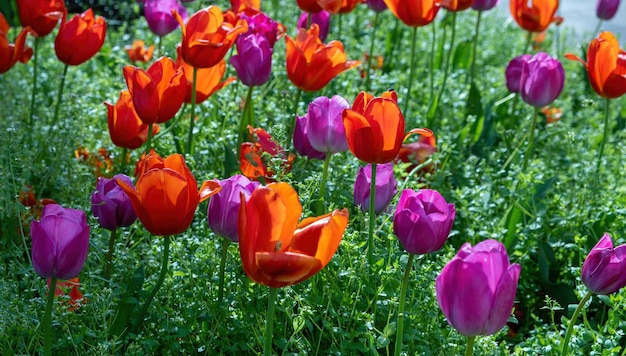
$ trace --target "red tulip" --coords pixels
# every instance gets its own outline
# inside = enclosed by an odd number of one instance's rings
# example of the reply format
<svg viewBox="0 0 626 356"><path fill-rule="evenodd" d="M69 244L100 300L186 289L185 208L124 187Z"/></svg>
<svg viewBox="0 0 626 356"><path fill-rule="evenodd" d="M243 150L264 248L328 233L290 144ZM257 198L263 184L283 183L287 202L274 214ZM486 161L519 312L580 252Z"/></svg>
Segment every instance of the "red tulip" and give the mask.
<svg viewBox="0 0 626 356"><path fill-rule="evenodd" d="M79 65L85 62L94 56L101 48L104 42L106 34L106 23L103 17L99 16L95 17L92 9L89 9L81 14L77 14L69 21L63 20L55 41L55 52L60 61L68 65Z"/></svg>
<svg viewBox="0 0 626 356"><path fill-rule="evenodd" d="M32 34L36 37L44 37L50 34L59 21L67 15L67 10L63 0L17 0L17 4L20 20L23 27L30 27L36 33Z"/></svg>

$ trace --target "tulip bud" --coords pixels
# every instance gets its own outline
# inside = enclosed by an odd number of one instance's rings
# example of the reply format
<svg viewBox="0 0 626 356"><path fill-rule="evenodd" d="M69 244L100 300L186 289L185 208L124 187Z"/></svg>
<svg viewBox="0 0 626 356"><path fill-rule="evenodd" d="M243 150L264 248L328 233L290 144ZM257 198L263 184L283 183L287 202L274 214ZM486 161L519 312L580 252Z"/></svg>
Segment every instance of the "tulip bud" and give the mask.
<svg viewBox="0 0 626 356"><path fill-rule="evenodd" d="M620 4L620 0L598 0L596 7L596 14L599 19L604 20L609 20L613 18L617 12L618 8Z"/></svg>
<svg viewBox="0 0 626 356"><path fill-rule="evenodd" d="M309 122L310 120L308 115L306 115L301 117L297 116L294 131L293 138L293 142L295 150L302 156L307 157L311 159L316 159L323 160L326 156L325 152L318 151L313 148L310 141L309 136L312 132L309 128Z"/></svg>
<svg viewBox="0 0 626 356"><path fill-rule="evenodd" d="M404 249L413 254L425 254L437 251L442 247L447 239L453 224L455 217L455 208L454 204L448 204L442 195L435 190L423 189L416 192L409 189L402 191L394 216L393 222L394 232Z"/></svg>
<svg viewBox="0 0 626 356"><path fill-rule="evenodd" d="M473 10L482 11L489 10L496 6L499 1L500 0L474 0L474 1L471 6Z"/></svg>
<svg viewBox="0 0 626 356"><path fill-rule="evenodd" d="M260 34L250 33L239 38L236 44L238 53L230 58L230 62L234 67L241 82L247 86L259 86L265 84L268 80L271 72L272 64L272 55L273 51L266 37Z"/></svg>
<svg viewBox="0 0 626 356"><path fill-rule="evenodd" d="M223 189L211 198L208 205L208 225L215 233L229 239L234 242L238 242L239 238L238 231L238 218L242 194L246 202L254 190L261 185L260 183L251 181L244 176L238 174L226 179L222 180L218 183Z"/></svg>
<svg viewBox="0 0 626 356"><path fill-rule="evenodd" d="M539 52L523 64L520 79L520 94L522 99L529 105L540 108L550 104L559 96L562 91L564 86L565 76L564 69L560 61L543 52Z"/></svg>
<svg viewBox="0 0 626 356"><path fill-rule="evenodd" d="M376 12L381 12L387 9L387 5L385 4L384 0L367 0L366 3L369 8Z"/></svg>
<svg viewBox="0 0 626 356"><path fill-rule="evenodd" d="M322 42L324 42L328 36L330 24L330 19L331 15L328 11L322 10L321 12L311 13L303 12L300 16L297 23L297 27L307 29L313 24L317 24L319 27L319 37ZM310 20L308 19L310 15Z"/></svg>
<svg viewBox="0 0 626 356"><path fill-rule="evenodd" d="M160 37L164 36L174 31L180 25L172 14L171 10L174 9L179 13L184 21L186 21L188 16L186 9L178 0L146 0L144 3L144 14L150 30L155 34Z"/></svg>
<svg viewBox="0 0 626 356"><path fill-rule="evenodd" d="M508 64L505 71L506 83L507 89L512 93L519 93L520 89L520 80L522 72L522 67L532 56L528 54L524 54L514 58Z"/></svg>
<svg viewBox="0 0 626 356"><path fill-rule="evenodd" d="M592 249L583 264L581 272L583 282L588 289L594 293L604 295L612 294L626 285L626 273L624 273L626 266L626 243L614 248L610 236L607 232Z"/></svg>
<svg viewBox="0 0 626 356"><path fill-rule="evenodd" d="M42 216L39 221L34 220L31 222L32 256L33 267L37 274L43 278L54 278L66 280L77 277L84 265L89 247L89 239L90 229L86 222L86 216L83 211L74 209L66 209L57 204L44 205Z"/></svg>
<svg viewBox="0 0 626 356"><path fill-rule="evenodd" d="M375 213L379 213L385 210L397 192L397 183L393 174L393 163L386 163L376 165L375 206ZM371 164L368 164L364 167L360 167L354 185L354 202L365 212L369 211L370 197L371 173L372 173Z"/></svg>
<svg viewBox="0 0 626 356"><path fill-rule="evenodd" d="M438 303L449 324L465 336L490 335L496 333L504 327L511 313L513 307L521 266L517 264L510 264L504 245L496 240L485 240L472 247L470 243L465 243L454 258L448 262L436 280L435 286Z"/></svg>
<svg viewBox="0 0 626 356"><path fill-rule="evenodd" d="M96 189L91 196L92 211L94 216L98 218L99 224L104 228L110 230L114 230L120 227L130 226L137 218L132 206L130 199L126 193L122 190L115 180L116 179L122 180L130 186L134 187L129 176L122 174L118 174L112 179L103 178L103 177L98 178Z"/></svg>
<svg viewBox="0 0 626 356"><path fill-rule="evenodd" d="M309 118L307 135L313 148L318 151L332 153L339 153L347 150L348 148L342 114L343 110L350 107L349 101L340 96L336 95L331 98L322 96L315 99L310 104L306 115Z"/></svg>

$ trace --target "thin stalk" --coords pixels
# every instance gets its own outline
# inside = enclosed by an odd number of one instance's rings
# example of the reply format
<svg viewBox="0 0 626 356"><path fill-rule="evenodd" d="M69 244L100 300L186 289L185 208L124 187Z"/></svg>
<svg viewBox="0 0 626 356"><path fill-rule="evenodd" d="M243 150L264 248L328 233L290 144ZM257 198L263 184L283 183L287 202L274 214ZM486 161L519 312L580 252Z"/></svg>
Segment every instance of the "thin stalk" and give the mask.
<svg viewBox="0 0 626 356"><path fill-rule="evenodd" d="M434 76L435 64L434 66L435 61L436 35L436 29L435 22L430 23L432 30L431 49L429 58L430 66L429 70L430 80L430 94L429 99L432 103L434 92L434 80L435 80Z"/></svg>
<svg viewBox="0 0 626 356"><path fill-rule="evenodd" d="M472 54L472 59L469 84L471 85L473 83L475 76L475 68L477 53L477 47L480 27L481 19L483 11L478 11L475 29Z"/></svg>
<svg viewBox="0 0 626 356"><path fill-rule="evenodd" d="M402 348L403 338L404 315L406 298L406 293L407 289L408 281L410 274L413 260L415 255L410 253L407 263L402 283L401 290L399 305L396 337L395 352L395 356L399 356L401 352Z"/></svg>
<svg viewBox="0 0 626 356"><path fill-rule="evenodd" d="M59 88L57 95L57 97L52 125L56 124L57 123L59 114L61 101L66 79L69 66L65 64Z"/></svg>
<svg viewBox="0 0 626 356"><path fill-rule="evenodd" d="M162 56L162 43L163 41L162 36L157 36L157 44L156 53L154 57L157 58L160 56Z"/></svg>
<svg viewBox="0 0 626 356"><path fill-rule="evenodd" d="M38 49L40 41L40 37L35 37L33 49L33 84L31 98L29 125L32 129L33 119L35 112L35 99L37 91L37 80L38 58Z"/></svg>
<svg viewBox="0 0 626 356"><path fill-rule="evenodd" d="M52 309L54 300L54 296L56 288L57 278L52 276L50 283L50 285L48 289L48 293L43 325L44 331L44 356L51 356L51 323Z"/></svg>
<svg viewBox="0 0 626 356"><path fill-rule="evenodd" d="M454 47L456 31L456 24L457 12L452 12L452 30L450 42L450 47L446 55L444 66L444 75L442 84L434 102L434 108L431 110L429 110L428 123L427 127L431 127L432 125L431 121L436 114L442 96L445 90L447 79L449 74L450 66L450 60L452 56L452 52L454 51Z"/></svg>
<svg viewBox="0 0 626 356"><path fill-rule="evenodd" d="M168 270L168 264L170 245L170 236L163 236L164 241L163 254L160 274L159 275L157 281L150 292L145 301L140 311L136 320L136 324L132 327L131 332L135 334L143 322L148 309L155 296L161 287L162 285ZM122 340L128 333L129 329L125 329L128 330L122 336Z"/></svg>
<svg viewBox="0 0 626 356"><path fill-rule="evenodd" d="M370 90L370 86L371 80L370 75L371 67L371 63L373 56L375 37L377 27L379 18L379 12L375 12L375 14L372 26L372 31L370 39L370 46L368 54L368 59L366 75L365 86L367 92L371 91Z"/></svg>
<svg viewBox="0 0 626 356"><path fill-rule="evenodd" d="M238 150L240 149L241 143L243 143L247 132L246 125L254 126L253 111L253 101L252 97L253 91L254 86L249 86L241 118L240 119L239 131L238 140Z"/></svg>
<svg viewBox="0 0 626 356"><path fill-rule="evenodd" d="M583 308L586 303L592 295L592 291L588 291L587 293L580 302L577 307L573 314L564 337L562 347L561 356L564 356L568 354L569 340L571 336L575 322L577 319L578 315Z"/></svg>
<svg viewBox="0 0 626 356"><path fill-rule="evenodd" d="M150 152L153 136L153 123L149 123L151 124L148 124L148 137L146 143L146 149L145 151L146 155Z"/></svg>
<svg viewBox="0 0 626 356"><path fill-rule="evenodd" d="M195 118L196 95L197 73L197 68L194 67L193 70L192 90L191 97L191 113L189 130L187 143L186 146L186 155L193 155L192 148L193 130Z"/></svg>
<svg viewBox="0 0 626 356"><path fill-rule="evenodd" d="M109 241L109 246L108 251L106 257L104 275L104 279L108 280L110 279L111 271L112 259L114 251L115 244L115 240L117 235L118 229L113 229L115 230L111 230Z"/></svg>
<svg viewBox="0 0 626 356"><path fill-rule="evenodd" d="M369 221L369 226L367 246L367 258L369 263L372 264L373 252L373 238L375 227L376 214L375 211L375 199L376 177L376 170L377 164L373 163L375 164L371 164L371 179L370 188Z"/></svg>
<svg viewBox="0 0 626 356"><path fill-rule="evenodd" d="M278 290L278 288L271 288L270 286L270 291L268 299L268 305L266 319L266 326L264 338L264 356L271 356L272 352L273 329L275 310L275 301Z"/></svg>
<svg viewBox="0 0 626 356"><path fill-rule="evenodd" d="M604 21L600 19L592 34L594 37L597 36L600 30L601 26L603 22Z"/></svg>
<svg viewBox="0 0 626 356"><path fill-rule="evenodd" d="M605 146L607 140L610 133L609 130L609 109L610 99L607 98L605 102L604 121L604 126L603 135L597 160L596 165L596 175L599 171L601 164Z"/></svg>
<svg viewBox="0 0 626 356"><path fill-rule="evenodd" d="M415 63L416 42L417 40L417 26L414 26L413 29L412 37L411 52L410 65L409 80L407 88L407 96L404 105L404 110L403 114L406 118L408 114L409 103L411 100L411 96L412 84L414 79Z"/></svg>
<svg viewBox="0 0 626 356"><path fill-rule="evenodd" d="M221 303L223 299L224 282L225 272L225 265L228 254L228 246L230 245L230 241L226 238L222 238L222 244L221 242L222 247L220 264L219 276L218 291L218 303Z"/></svg>
<svg viewBox="0 0 626 356"><path fill-rule="evenodd" d="M531 123L530 133L528 134L530 135L528 145L524 157L522 169L524 171L526 171L527 165L530 159L534 149L534 139L535 131L537 120L539 108L538 107L534 107L533 115Z"/></svg>
<svg viewBox="0 0 626 356"><path fill-rule="evenodd" d="M126 162L127 162L128 148L124 147L122 150L121 157L119 165L118 173L125 174Z"/></svg>
<svg viewBox="0 0 626 356"><path fill-rule="evenodd" d="M293 113L293 117L288 130L288 135L287 140L288 144L287 147L291 148L292 144L293 136L295 128L295 124L297 117L297 111L299 102L301 95L302 91L303 90L298 88L297 90L296 97L294 103Z"/></svg>
<svg viewBox="0 0 626 356"><path fill-rule="evenodd" d="M532 32L528 32L526 40L522 54L526 54L528 51L530 47L530 45L532 41Z"/></svg>
<svg viewBox="0 0 626 356"><path fill-rule="evenodd" d="M470 336L472 337L467 337L467 343L466 347L465 356L472 356L473 354L473 348L476 336Z"/></svg>
<svg viewBox="0 0 626 356"><path fill-rule="evenodd" d="M328 177L329 164L332 157L332 153L331 152L327 152L325 158L323 168L321 185L320 186L320 197L323 203L324 201L325 203L326 185Z"/></svg>

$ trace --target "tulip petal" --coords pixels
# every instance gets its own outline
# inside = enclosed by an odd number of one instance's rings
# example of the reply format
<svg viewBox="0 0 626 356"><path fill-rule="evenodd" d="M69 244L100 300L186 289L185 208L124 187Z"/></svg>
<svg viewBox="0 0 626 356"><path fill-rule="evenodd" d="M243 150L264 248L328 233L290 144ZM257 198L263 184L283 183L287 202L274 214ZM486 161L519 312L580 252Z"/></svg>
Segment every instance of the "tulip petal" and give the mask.
<svg viewBox="0 0 626 356"><path fill-rule="evenodd" d="M220 192L222 188L219 183L214 181L207 180L202 183L199 193L199 201L202 202L214 195Z"/></svg>

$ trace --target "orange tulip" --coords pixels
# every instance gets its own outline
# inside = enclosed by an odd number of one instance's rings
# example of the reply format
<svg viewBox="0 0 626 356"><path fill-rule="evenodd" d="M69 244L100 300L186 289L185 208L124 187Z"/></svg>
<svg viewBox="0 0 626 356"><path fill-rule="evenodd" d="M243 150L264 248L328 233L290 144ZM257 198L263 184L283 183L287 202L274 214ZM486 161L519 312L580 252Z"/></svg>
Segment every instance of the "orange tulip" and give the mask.
<svg viewBox="0 0 626 356"><path fill-rule="evenodd" d="M245 13L250 16L252 16L257 13L261 12L261 0L230 0L231 6L231 10L236 13L241 13L241 12Z"/></svg>
<svg viewBox="0 0 626 356"><path fill-rule="evenodd" d="M559 4L559 0L532 0L532 6L528 6L529 0L510 0L510 11L512 16L522 29L531 32L543 32L550 24L550 23L559 21L559 18L554 16L558 8Z"/></svg>
<svg viewBox="0 0 626 356"><path fill-rule="evenodd" d="M323 44L319 37L319 28L317 24L313 24L308 31L302 28L298 29L298 34L295 41L289 36L285 36L286 42L286 64L288 77L295 86L302 90L311 92L320 90L325 86L336 76L344 71L359 65L361 61L347 60L343 45L340 41L333 41L328 44Z"/></svg>
<svg viewBox="0 0 626 356"><path fill-rule="evenodd" d="M35 37L44 37L50 34L59 21L68 14L63 0L17 0L17 4L20 20L23 27L29 27L33 29Z"/></svg>
<svg viewBox="0 0 626 356"><path fill-rule="evenodd" d="M154 45L149 45L151 46L146 49L144 41L140 40L134 40L131 46L124 47L126 51L131 62L141 62L145 63L152 59L153 54L154 50Z"/></svg>
<svg viewBox="0 0 626 356"><path fill-rule="evenodd" d="M150 233L161 236L178 234L184 232L192 222L198 204L222 190L216 181L205 181L198 192L196 180L186 164L182 154L172 154L163 160L153 149L144 159L135 188L118 179L115 180L129 196L133 207L139 219Z"/></svg>
<svg viewBox="0 0 626 356"><path fill-rule="evenodd" d="M135 109L140 119L146 124L159 123L163 123L174 117L182 105L186 94L186 84L183 69L176 66L173 60L167 57L162 57L151 65L146 72L143 68L131 66L125 66L123 70L125 79L134 104Z"/></svg>
<svg viewBox="0 0 626 356"><path fill-rule="evenodd" d="M380 97L375 98L369 93L361 92L354 101L351 109L345 109L343 113L344 126L349 149L359 159L368 163L386 163L391 161L397 156L405 136L404 132L405 128L404 118L397 104L397 95L395 91L387 91Z"/></svg>
<svg viewBox="0 0 626 356"><path fill-rule="evenodd" d="M318 5L323 9L333 14L344 13L348 13L352 11L358 4L362 2L361 0L317 0Z"/></svg>
<svg viewBox="0 0 626 356"><path fill-rule="evenodd" d="M248 126L250 137L252 142L243 142L241 145L239 158L240 164L240 169L243 175L252 180L258 180L262 179L266 182L274 182L276 173L269 169L263 153L267 153L272 157L280 157L283 163L282 166L285 171L289 171L295 158L293 154L287 155L284 150L274 139L268 132L261 128L254 128Z"/></svg>
<svg viewBox="0 0 626 356"><path fill-rule="evenodd" d="M620 48L617 40L611 32L602 32L596 39L592 40L588 47L587 54L587 63L575 55L569 53L564 56L568 59L580 61L586 67L590 83L592 87L597 94L604 98L610 99L620 97L626 93L626 52Z"/></svg>
<svg viewBox="0 0 626 356"><path fill-rule="evenodd" d="M108 123L109 133L112 141L116 146L129 149L136 149L140 147L146 142L148 134L148 125L142 122L135 111L130 92L126 90L120 92L119 99L115 105L105 102L108 112ZM159 125L153 125L153 136L159 132Z"/></svg>
<svg viewBox="0 0 626 356"><path fill-rule="evenodd" d="M264 187L259 187L251 195L247 203L242 195L239 216L239 248L244 271L255 282L274 288L297 284L311 277L327 265L338 248L348 222L348 213L347 209L339 210L317 217L308 218L297 223L303 210L296 192L288 183L274 183Z"/></svg>
<svg viewBox="0 0 626 356"><path fill-rule="evenodd" d="M221 60L218 64L212 67L196 69L196 104L199 104L218 91L227 85L233 82L236 78L232 76L222 81L226 68L226 64L225 60ZM184 70L187 86L186 95L184 101L186 103L191 103L191 96L193 88L193 68L182 60L180 48L178 46L177 51L176 65L183 68Z"/></svg>
<svg viewBox="0 0 626 356"><path fill-rule="evenodd" d="M323 10L321 6L319 5L317 0L296 0L298 6L302 11L310 13L318 13L322 11Z"/></svg>
<svg viewBox="0 0 626 356"><path fill-rule="evenodd" d="M181 55L184 61L193 67L198 68L209 68L219 63L225 56L234 43L237 37L248 30L246 21L240 19L229 11L224 13L216 6L210 6L196 12L190 17L185 25L180 15L173 9L172 13L181 26L182 32Z"/></svg>
<svg viewBox="0 0 626 356"><path fill-rule="evenodd" d="M59 60L67 65L79 65L85 62L95 55L101 48L104 42L106 34L106 23L103 17L99 16L95 17L92 9L89 9L81 14L76 14L69 22L64 18L58 33L55 39L55 51Z"/></svg>
<svg viewBox="0 0 626 356"><path fill-rule="evenodd" d="M30 31L29 27L22 29L15 40L14 44L9 43L8 37L9 25L4 16L0 12L0 74L6 72L14 66L17 61L24 63L29 60L33 53L32 49L25 45L26 37Z"/></svg>
<svg viewBox="0 0 626 356"><path fill-rule="evenodd" d="M398 153L397 161L407 163L411 163L405 170L408 174L418 165L425 162L437 151L436 146L436 139L432 131L428 129L416 129L415 131L420 134L420 138L415 142L402 145ZM417 172L418 175L434 171L435 165L432 163L424 167Z"/></svg>
<svg viewBox="0 0 626 356"><path fill-rule="evenodd" d="M87 303L87 300L79 289L80 283L78 277L68 280L57 280L54 293L54 297L64 296L68 296L70 299L67 304L68 306L68 311L73 312L75 311L83 305ZM51 280L48 277L47 283L49 289Z"/></svg>
<svg viewBox="0 0 626 356"><path fill-rule="evenodd" d="M447 10L456 12L468 9L472 4L475 0L440 0L439 2L440 6L446 8Z"/></svg>
<svg viewBox="0 0 626 356"><path fill-rule="evenodd" d="M406 25L414 27L421 27L430 24L435 18L440 8L439 3L435 0L418 0L414 1L396 0L383 0L392 13Z"/></svg>

